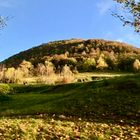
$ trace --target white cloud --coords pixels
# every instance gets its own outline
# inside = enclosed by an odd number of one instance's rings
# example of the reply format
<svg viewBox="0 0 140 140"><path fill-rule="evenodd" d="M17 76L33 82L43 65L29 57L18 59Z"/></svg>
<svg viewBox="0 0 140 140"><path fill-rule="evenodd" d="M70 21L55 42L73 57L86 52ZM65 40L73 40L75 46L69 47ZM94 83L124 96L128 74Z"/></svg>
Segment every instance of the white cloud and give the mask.
<svg viewBox="0 0 140 140"><path fill-rule="evenodd" d="M121 38L116 39L115 41L119 42L123 42L125 41Z"/></svg>
<svg viewBox="0 0 140 140"><path fill-rule="evenodd" d="M97 3L97 8L99 12L100 15L103 15L107 13L114 5L114 4L113 0L102 0Z"/></svg>

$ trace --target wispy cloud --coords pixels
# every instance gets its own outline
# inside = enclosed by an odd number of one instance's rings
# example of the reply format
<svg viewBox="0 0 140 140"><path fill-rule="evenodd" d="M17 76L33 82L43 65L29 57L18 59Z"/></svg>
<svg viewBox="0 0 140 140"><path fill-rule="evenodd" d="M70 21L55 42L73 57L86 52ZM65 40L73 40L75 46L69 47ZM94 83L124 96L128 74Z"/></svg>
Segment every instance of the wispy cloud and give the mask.
<svg viewBox="0 0 140 140"><path fill-rule="evenodd" d="M130 43L130 44L134 44L134 46L140 47L140 36L139 35L135 33L130 33L132 34L128 34L124 37L126 41Z"/></svg>
<svg viewBox="0 0 140 140"><path fill-rule="evenodd" d="M121 29L117 29L121 32L119 33L115 31L107 31L102 34L102 36L104 39L117 41L122 42L124 42L140 48L140 35L136 33L132 30L128 29L130 30L128 30L123 27L119 28Z"/></svg>
<svg viewBox="0 0 140 140"><path fill-rule="evenodd" d="M97 8L99 12L100 15L104 15L105 14L113 7L114 3L112 0L102 0L97 3Z"/></svg>
<svg viewBox="0 0 140 140"><path fill-rule="evenodd" d="M4 8L8 8L15 7L17 4L18 3L20 2L16 0L0 0L0 7Z"/></svg>

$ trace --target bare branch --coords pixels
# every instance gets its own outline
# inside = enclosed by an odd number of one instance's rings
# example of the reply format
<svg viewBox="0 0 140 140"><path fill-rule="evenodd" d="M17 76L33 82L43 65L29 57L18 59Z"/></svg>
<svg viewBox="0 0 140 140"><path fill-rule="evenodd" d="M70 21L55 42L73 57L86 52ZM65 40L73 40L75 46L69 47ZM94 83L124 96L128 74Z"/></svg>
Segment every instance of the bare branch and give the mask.
<svg viewBox="0 0 140 140"><path fill-rule="evenodd" d="M7 22L6 22L8 19L8 17L6 17L0 16L0 30L4 28L6 25L7 27Z"/></svg>
<svg viewBox="0 0 140 140"><path fill-rule="evenodd" d="M119 3L120 3L123 8L124 9L125 9L125 15L121 15L117 13L113 13L112 15L116 17L123 22L123 25L129 25L133 27L135 28L133 29L137 32L140 32L140 1L134 0L113 0L115 1ZM130 15L131 15L132 18L131 19L129 18L128 17L126 14L127 12L129 16Z"/></svg>

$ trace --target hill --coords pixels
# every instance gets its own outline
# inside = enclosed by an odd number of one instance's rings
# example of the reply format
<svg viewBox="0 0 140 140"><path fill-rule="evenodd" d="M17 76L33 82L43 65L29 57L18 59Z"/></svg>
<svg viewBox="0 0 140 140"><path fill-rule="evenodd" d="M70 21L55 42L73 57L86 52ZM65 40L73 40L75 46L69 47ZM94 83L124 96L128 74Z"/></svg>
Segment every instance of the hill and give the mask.
<svg viewBox="0 0 140 140"><path fill-rule="evenodd" d="M43 63L47 60L51 61L55 66L57 69L59 65L60 67L66 64L69 65L73 70L75 67L80 71L91 71L97 68L101 69L108 68L106 69L117 70L130 70L135 59L136 59L140 58L140 49L124 43L114 41L110 41L99 39L90 39L86 40L80 39L71 39L69 40L63 40L46 43L43 44L32 48L28 50L19 53L7 59L0 63L7 65L5 66L10 67L18 67L20 63L24 60L29 61L35 66L39 63ZM105 67L102 68L102 66L96 66L100 63L99 60L104 60L105 62ZM91 65L88 68L87 65Z"/></svg>

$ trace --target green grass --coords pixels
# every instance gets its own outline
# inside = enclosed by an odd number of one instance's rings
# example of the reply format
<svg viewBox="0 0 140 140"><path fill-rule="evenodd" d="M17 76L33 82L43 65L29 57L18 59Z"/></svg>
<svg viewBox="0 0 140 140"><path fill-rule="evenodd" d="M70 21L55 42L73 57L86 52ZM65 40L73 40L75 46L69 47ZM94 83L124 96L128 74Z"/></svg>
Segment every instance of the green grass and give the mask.
<svg viewBox="0 0 140 140"><path fill-rule="evenodd" d="M123 139L138 139L139 137L138 131L140 119L140 81L139 79L140 75L131 75L133 76L119 77L100 81L96 81L85 83L80 83L60 85L53 86L41 85L17 85L13 84L9 85L12 89L12 94L0 94L0 117L1 115L0 124L0 139L4 140L17 139L35 140L40 139L63 139L67 140L71 139L85 139L89 140L116 139L118 138Z"/></svg>
<svg viewBox="0 0 140 140"><path fill-rule="evenodd" d="M127 121L131 119L136 121L140 114L140 101L139 103L140 95L140 84L139 77L135 76L113 78L112 79L86 83L70 84L53 86L39 85L30 85L26 86L22 85L11 85L14 91L14 95L4 95L0 96L0 116L24 115L45 114L50 114L50 115L54 114L58 115L62 114L68 116L83 117L81 118L92 119L101 118L108 120L113 120L117 117L118 121L123 119Z"/></svg>

